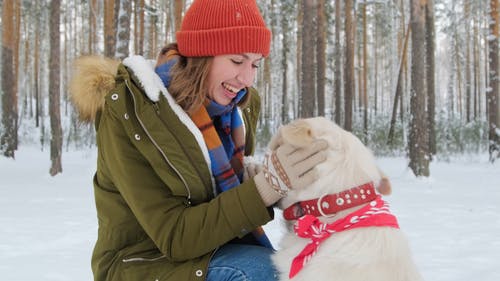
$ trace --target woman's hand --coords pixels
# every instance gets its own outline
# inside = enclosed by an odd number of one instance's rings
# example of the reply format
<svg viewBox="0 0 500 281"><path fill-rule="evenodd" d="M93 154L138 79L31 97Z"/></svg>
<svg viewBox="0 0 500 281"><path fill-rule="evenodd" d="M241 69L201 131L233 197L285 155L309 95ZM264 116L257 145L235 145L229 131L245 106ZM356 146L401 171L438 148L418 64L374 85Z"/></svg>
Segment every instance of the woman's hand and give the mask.
<svg viewBox="0 0 500 281"><path fill-rule="evenodd" d="M289 144L283 144L276 149L267 153L264 158L263 169L261 172L257 173L254 179L260 194L267 206L271 205L286 195L289 190L303 188L311 184L317 180L317 174L314 168L319 164L326 160L326 149L328 145L325 140L315 140L310 146L304 147L295 147ZM274 191L273 195L269 190Z"/></svg>

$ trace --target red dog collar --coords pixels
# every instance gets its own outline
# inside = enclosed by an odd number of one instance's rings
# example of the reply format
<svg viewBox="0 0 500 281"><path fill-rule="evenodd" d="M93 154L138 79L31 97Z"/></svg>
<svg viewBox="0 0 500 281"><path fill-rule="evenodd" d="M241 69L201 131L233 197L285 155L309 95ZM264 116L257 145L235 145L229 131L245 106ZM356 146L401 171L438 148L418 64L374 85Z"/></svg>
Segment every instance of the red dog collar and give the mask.
<svg viewBox="0 0 500 281"><path fill-rule="evenodd" d="M345 217L328 224L322 223L318 218L311 215L305 215L296 221L294 227L294 231L300 238L311 239L305 247L293 260L289 274L289 278L293 278L304 266L304 265L310 261L312 257L317 251L321 243L333 234L347 230L363 227L388 227L399 228L397 220L395 216L391 214L387 202L383 201L380 196L376 196L376 199L360 209L350 214Z"/></svg>
<svg viewBox="0 0 500 281"><path fill-rule="evenodd" d="M375 200L377 197L373 183L371 182L338 193L325 195L320 197L320 198L298 202L290 206L283 211L283 215L286 220L295 220L305 215L312 215L316 217L323 216L333 215L338 212L347 209Z"/></svg>

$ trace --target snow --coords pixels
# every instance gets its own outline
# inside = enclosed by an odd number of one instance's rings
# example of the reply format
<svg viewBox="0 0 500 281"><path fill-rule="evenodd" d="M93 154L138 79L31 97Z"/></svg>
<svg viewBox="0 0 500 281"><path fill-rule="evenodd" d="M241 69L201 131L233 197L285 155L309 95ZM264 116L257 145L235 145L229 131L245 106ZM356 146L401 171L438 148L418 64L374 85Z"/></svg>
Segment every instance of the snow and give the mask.
<svg viewBox="0 0 500 281"><path fill-rule="evenodd" d="M16 154L16 161L0 157L0 226L0 279L12 281L56 281L60 280L83 281L91 280L90 259L97 229L92 189L92 178L95 168L96 150L63 152L63 174L53 177L48 174L50 163L48 152L29 147L22 147ZM381 167L392 180L394 194L385 198L398 218L401 228L408 236L415 260L425 279L429 281L466 281L478 278L485 281L500 281L500 183L500 166L498 162L492 165L488 161L488 155L463 156L450 162L431 163L431 177L422 179L414 177L408 169L405 158L382 158L378 160ZM276 220L264 226L275 246L283 232L279 211Z"/></svg>

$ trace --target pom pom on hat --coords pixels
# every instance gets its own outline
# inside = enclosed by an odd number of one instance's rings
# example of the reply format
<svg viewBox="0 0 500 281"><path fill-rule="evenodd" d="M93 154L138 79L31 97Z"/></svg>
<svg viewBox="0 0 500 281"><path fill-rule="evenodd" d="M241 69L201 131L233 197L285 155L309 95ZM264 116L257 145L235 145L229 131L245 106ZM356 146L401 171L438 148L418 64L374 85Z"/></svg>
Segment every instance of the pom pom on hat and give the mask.
<svg viewBox="0 0 500 281"><path fill-rule="evenodd" d="M266 26L255 0L195 0L188 9L183 19L181 28L176 34L177 42L180 54L187 57L192 57L213 56L225 54L254 53L259 53L266 57L270 50L271 32Z"/></svg>

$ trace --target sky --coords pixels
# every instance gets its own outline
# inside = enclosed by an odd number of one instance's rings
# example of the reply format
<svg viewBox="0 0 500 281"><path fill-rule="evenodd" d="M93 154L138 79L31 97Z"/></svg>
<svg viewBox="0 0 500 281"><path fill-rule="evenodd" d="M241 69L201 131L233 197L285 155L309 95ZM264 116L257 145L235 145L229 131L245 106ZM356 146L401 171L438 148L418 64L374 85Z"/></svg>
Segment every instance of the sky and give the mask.
<svg viewBox="0 0 500 281"><path fill-rule="evenodd" d="M92 185L92 177L95 170L96 149L63 152L63 173L54 177L49 176L50 161L47 151L43 152L36 148L26 146L17 151L16 160L0 158L0 279L12 281L92 281L90 259L97 232L97 224ZM393 187L393 195L384 198L390 203L392 212L397 216L402 231L407 235L414 259L425 280L430 281L469 281L478 278L483 281L500 281L500 167L500 163L490 164L486 154L476 155L463 155L446 162L438 161L431 163L431 176L427 178L415 178L409 169L404 158L378 158L378 163L391 179ZM277 211L275 220L264 226L273 244L277 245L283 233L281 213Z"/></svg>

